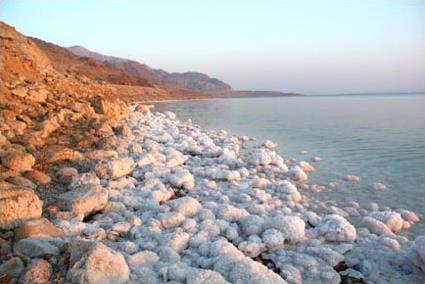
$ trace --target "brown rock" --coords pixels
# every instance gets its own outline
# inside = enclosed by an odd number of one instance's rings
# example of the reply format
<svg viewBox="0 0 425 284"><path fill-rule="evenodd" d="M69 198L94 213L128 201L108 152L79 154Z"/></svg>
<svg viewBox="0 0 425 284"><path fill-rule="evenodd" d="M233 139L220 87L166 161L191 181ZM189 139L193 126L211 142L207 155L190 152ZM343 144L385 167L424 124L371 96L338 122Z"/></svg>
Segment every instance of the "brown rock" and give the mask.
<svg viewBox="0 0 425 284"><path fill-rule="evenodd" d="M38 184L44 185L49 183L51 182L51 178L46 174L43 172L35 170L31 171L25 172L24 176L29 179Z"/></svg>
<svg viewBox="0 0 425 284"><path fill-rule="evenodd" d="M53 163L57 161L66 160L76 161L84 159L84 157L80 152L66 147L56 145L49 147L46 151L46 162L49 163Z"/></svg>
<svg viewBox="0 0 425 284"><path fill-rule="evenodd" d="M45 260L41 259L33 259L27 268L22 274L19 279L18 283L21 284L43 284L48 282L51 276L53 271L51 266L50 263Z"/></svg>
<svg viewBox="0 0 425 284"><path fill-rule="evenodd" d="M128 109L124 106L122 101L117 97L107 97L109 98L101 97L97 97L93 103L94 108L97 113L106 115L112 117L119 117L124 114L128 112Z"/></svg>
<svg viewBox="0 0 425 284"><path fill-rule="evenodd" d="M21 87L22 88L17 88L12 90L11 93L16 96L20 98L25 98L27 95L27 91L29 91L25 88Z"/></svg>
<svg viewBox="0 0 425 284"><path fill-rule="evenodd" d="M41 103L46 101L47 97L47 95L50 93L45 89L33 89L28 91L28 94L26 98L32 101L39 102Z"/></svg>
<svg viewBox="0 0 425 284"><path fill-rule="evenodd" d="M2 164L10 169L17 171L27 171L31 170L35 163L35 158L30 154L25 153L17 151L10 151L3 155L2 154L1 160Z"/></svg>
<svg viewBox="0 0 425 284"><path fill-rule="evenodd" d="M142 113L143 114L148 114L152 111L150 111L150 107L147 105L142 104L138 104L135 109L137 111Z"/></svg>
<svg viewBox="0 0 425 284"><path fill-rule="evenodd" d="M42 211L42 202L34 192L34 191L28 188L14 188L16 189L0 190L0 229L9 229L15 227L28 220L40 218Z"/></svg>
<svg viewBox="0 0 425 284"><path fill-rule="evenodd" d="M59 237L63 235L63 230L57 227L45 218L41 218L34 220L28 221L22 224L17 230L15 238L19 240L20 239L31 237L49 238L52 237Z"/></svg>
<svg viewBox="0 0 425 284"><path fill-rule="evenodd" d="M30 180L21 176L13 176L15 177L10 177L5 180L17 186L22 187L34 189L38 188L37 187L37 185Z"/></svg>

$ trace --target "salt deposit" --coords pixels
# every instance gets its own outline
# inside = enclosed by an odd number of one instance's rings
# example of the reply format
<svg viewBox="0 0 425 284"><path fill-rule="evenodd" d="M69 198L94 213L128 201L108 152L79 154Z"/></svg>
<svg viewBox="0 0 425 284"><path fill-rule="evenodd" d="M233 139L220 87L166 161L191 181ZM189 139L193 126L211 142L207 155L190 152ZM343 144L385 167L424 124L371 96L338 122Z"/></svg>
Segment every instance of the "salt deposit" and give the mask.
<svg viewBox="0 0 425 284"><path fill-rule="evenodd" d="M115 154L96 152L89 155L96 165L91 173L80 174L72 168L62 168L57 175L76 190L57 197L61 209L79 214L80 218L55 220L55 224L62 229L67 238L79 238L90 242L79 241L71 246L71 260L68 280L100 281L142 283L160 283L169 281L175 283L339 283L342 277L360 278L383 283L392 280L408 283L425 280L423 272L425 260L423 236L414 242L397 235L419 221L419 217L413 212L401 209L363 208L355 202L345 204L327 203L315 199L308 194L313 190L325 190L323 186L308 184L308 174L316 169L305 161L289 163L278 154L276 144L269 140L257 147L245 145L250 139L243 137L231 137L224 131L211 131L203 129L189 121L179 121L173 113L132 113L121 122L128 127L128 133L117 141ZM24 240L16 247L26 254L28 246L36 246L38 256L45 253L58 254L60 245L53 241ZM96 269L95 262L109 271L104 275ZM345 181L358 181L359 177L347 176ZM345 262L348 267L336 269ZM390 261L401 265L390 266ZM83 251L79 244L88 249Z"/></svg>

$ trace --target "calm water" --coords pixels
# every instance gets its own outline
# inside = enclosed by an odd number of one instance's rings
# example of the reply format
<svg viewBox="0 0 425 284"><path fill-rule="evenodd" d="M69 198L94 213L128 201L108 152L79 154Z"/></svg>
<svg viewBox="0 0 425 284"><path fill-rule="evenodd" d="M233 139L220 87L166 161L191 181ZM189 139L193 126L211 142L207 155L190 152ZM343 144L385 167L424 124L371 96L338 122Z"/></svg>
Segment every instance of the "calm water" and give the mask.
<svg viewBox="0 0 425 284"><path fill-rule="evenodd" d="M363 204L373 201L385 206L406 208L425 215L425 95L416 95L311 96L302 97L226 99L172 102L157 104L156 109L173 111L182 119L191 118L193 122L210 129L226 129L231 135L247 135L256 138L258 142L269 139L279 144L279 153L285 158L295 158L309 161L314 156L322 157L321 163L311 163L316 166L316 172L310 176L314 183L324 184L349 174L361 176L361 182L344 186L325 193L321 193L321 198L329 198L339 200L356 200ZM377 192L370 189L370 185L375 182L382 182L389 188L385 191ZM418 233L425 233L424 221L414 231ZM299 150L308 150L308 155L300 155Z"/></svg>

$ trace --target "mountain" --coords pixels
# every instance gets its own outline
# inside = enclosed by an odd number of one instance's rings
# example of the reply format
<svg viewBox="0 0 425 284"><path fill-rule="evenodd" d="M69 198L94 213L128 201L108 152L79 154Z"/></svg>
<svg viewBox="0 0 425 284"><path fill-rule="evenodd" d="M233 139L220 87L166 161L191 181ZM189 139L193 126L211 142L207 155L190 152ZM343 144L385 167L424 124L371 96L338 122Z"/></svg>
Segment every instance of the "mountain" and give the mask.
<svg viewBox="0 0 425 284"><path fill-rule="evenodd" d="M28 37L45 53L52 63L55 69L63 73L82 75L99 82L104 81L112 84L125 85L148 86L153 86L147 79L141 76L134 76L125 72L118 68L89 57L82 57L78 56L64 48L55 44L44 41L36 38Z"/></svg>
<svg viewBox="0 0 425 284"><path fill-rule="evenodd" d="M223 92L232 90L231 86L224 82L216 78L212 78L205 74L196 72L170 73L160 69L154 69L145 64L140 63L136 61L111 56L107 56L96 52L91 51L81 46L73 46L68 48L68 50L77 55L96 59L115 68L119 69L125 72L126 74L138 77L144 78L156 85L170 89L180 89L201 92Z"/></svg>

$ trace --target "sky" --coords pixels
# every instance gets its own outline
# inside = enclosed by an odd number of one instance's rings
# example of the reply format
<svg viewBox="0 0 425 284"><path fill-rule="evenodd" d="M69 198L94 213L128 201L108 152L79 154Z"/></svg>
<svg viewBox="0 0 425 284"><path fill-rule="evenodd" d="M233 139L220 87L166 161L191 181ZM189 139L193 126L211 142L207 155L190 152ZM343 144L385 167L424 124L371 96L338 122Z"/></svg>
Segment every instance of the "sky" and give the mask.
<svg viewBox="0 0 425 284"><path fill-rule="evenodd" d="M14 26L22 33L64 46L80 45L103 54L131 59L172 72L199 71L227 82L235 89L248 90L270 90L318 94L373 92L396 92L425 91L425 0L225 0L182 0L122 1L38 0L0 0L0 20Z"/></svg>

